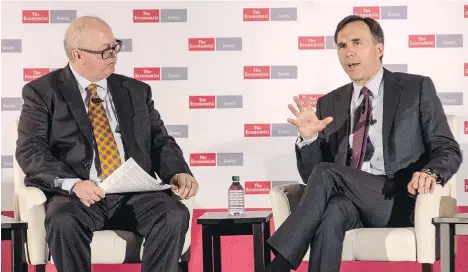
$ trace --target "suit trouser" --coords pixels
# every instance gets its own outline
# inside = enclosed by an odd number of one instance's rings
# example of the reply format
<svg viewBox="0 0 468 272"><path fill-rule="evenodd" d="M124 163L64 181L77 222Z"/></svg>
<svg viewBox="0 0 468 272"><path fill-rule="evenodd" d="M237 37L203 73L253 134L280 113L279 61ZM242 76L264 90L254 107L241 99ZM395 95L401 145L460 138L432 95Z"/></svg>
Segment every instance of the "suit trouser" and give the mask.
<svg viewBox="0 0 468 272"><path fill-rule="evenodd" d="M170 190L156 192L108 195L102 200L86 208L76 196L66 195L55 195L48 199L46 207L46 218L45 222L47 239L52 257L59 272L84 272L91 271L91 252L90 245L93 235L93 231L108 229L132 231L146 239L142 259L142 271L149 272L158 272L162 271L173 272L179 271L178 261L181 255L190 218L189 212L185 205L179 201L177 196L170 191Z"/></svg>
<svg viewBox="0 0 468 272"><path fill-rule="evenodd" d="M401 188L396 188L394 181L382 176L376 176L363 171L331 163L320 163L315 167L310 176L305 190L296 210L292 213L271 237L268 242L276 253L280 253L296 270L310 246L309 272L336 272L340 270L342 251L345 232L354 228L368 227L411 226L410 217L411 212L414 207L414 200L406 195Z"/></svg>

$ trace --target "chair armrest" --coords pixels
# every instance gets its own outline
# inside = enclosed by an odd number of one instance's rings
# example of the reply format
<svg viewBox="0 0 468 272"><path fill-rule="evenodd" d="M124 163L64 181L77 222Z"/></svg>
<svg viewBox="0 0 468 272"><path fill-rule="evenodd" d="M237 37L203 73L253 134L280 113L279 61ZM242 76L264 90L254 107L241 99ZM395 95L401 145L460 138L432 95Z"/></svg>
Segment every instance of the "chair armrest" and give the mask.
<svg viewBox="0 0 468 272"><path fill-rule="evenodd" d="M433 218L441 216L448 216L456 214L456 200L450 196L450 192L453 185L447 184L443 186L437 184L433 194L421 194L417 197L415 209L415 228L417 247L417 258L419 263L434 263L439 257L438 249L436 247L436 229L432 222Z"/></svg>
<svg viewBox="0 0 468 272"><path fill-rule="evenodd" d="M279 227L293 211L295 211L297 207L305 188L305 184L296 183L288 184L275 187L272 188L269 193L273 215L274 221L274 225L276 231Z"/></svg>
<svg viewBox="0 0 468 272"><path fill-rule="evenodd" d="M190 250L191 242L191 234L193 218L194 201L194 197L189 198L191 199L181 199L180 201L188 208L190 215L190 220L189 225L185 239L185 240L182 252L182 256L180 260L181 261L185 262L189 262L191 254Z"/></svg>
<svg viewBox="0 0 468 272"><path fill-rule="evenodd" d="M46 240L45 223L45 208L46 196L40 189L33 187L26 187L20 189L17 191L19 211L19 219L28 223L26 249L26 256L29 263L34 265L47 263L49 255Z"/></svg>

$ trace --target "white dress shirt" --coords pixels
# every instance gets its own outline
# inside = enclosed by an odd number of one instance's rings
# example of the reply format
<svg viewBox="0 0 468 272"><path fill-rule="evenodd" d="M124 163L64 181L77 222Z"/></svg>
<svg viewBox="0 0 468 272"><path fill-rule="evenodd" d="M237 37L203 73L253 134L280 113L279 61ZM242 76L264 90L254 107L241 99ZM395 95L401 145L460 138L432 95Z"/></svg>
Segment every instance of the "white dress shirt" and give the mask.
<svg viewBox="0 0 468 272"><path fill-rule="evenodd" d="M122 164L125 162L125 153L121 136L114 106L108 87L107 78L96 82L92 82L80 75L70 64L69 66L77 81L81 96L87 112L88 112L88 108L87 93L86 89L90 84L94 83L98 85L97 94L103 100L105 111L111 127L114 137L116 141ZM79 178L67 178L65 179L59 178L55 180L55 185L69 192L77 181L82 180ZM93 147L94 150L92 164L90 170L90 174L89 179L97 184L100 182L97 172L95 161L98 157L97 149ZM95 145L94 140L92 145Z"/></svg>

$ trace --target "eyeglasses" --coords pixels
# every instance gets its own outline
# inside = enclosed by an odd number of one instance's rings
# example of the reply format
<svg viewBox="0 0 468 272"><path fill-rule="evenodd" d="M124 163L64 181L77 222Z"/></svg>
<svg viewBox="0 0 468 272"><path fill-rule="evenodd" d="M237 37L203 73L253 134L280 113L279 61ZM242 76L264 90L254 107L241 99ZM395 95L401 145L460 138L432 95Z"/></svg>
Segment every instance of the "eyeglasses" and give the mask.
<svg viewBox="0 0 468 272"><path fill-rule="evenodd" d="M107 48L101 51L91 50L87 49L79 48L78 49L88 53L97 54L102 56L102 59L106 59L114 57L114 54L116 54L120 52L122 48L122 41L120 40L116 40L117 44L112 47Z"/></svg>

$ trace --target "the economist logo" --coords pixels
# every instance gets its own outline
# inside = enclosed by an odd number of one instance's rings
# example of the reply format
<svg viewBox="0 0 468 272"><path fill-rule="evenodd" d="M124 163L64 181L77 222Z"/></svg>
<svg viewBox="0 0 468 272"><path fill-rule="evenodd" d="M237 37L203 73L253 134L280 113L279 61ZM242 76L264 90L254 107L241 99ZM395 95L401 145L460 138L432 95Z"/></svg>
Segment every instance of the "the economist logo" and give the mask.
<svg viewBox="0 0 468 272"><path fill-rule="evenodd" d="M408 44L409 48L435 48L435 35L409 35Z"/></svg>
<svg viewBox="0 0 468 272"><path fill-rule="evenodd" d="M464 134L468 134L468 121L464 121Z"/></svg>
<svg viewBox="0 0 468 272"><path fill-rule="evenodd" d="M244 79L270 79L270 66L244 66Z"/></svg>
<svg viewBox="0 0 468 272"><path fill-rule="evenodd" d="M244 124L244 137L297 137L297 131L294 125L287 123L273 123L271 124Z"/></svg>
<svg viewBox="0 0 468 272"><path fill-rule="evenodd" d="M353 14L356 15L363 17L368 17L374 19L380 19L380 7L378 6L360 6L356 7L353 7Z"/></svg>
<svg viewBox="0 0 468 272"><path fill-rule="evenodd" d="M299 100L303 101L307 101L313 106L311 107L316 107L317 103L317 100L324 94L300 94L299 96Z"/></svg>
<svg viewBox="0 0 468 272"><path fill-rule="evenodd" d="M464 5L464 18L468 18L468 5Z"/></svg>
<svg viewBox="0 0 468 272"><path fill-rule="evenodd" d="M22 22L25 23L49 23L49 10L23 10L22 13Z"/></svg>
<svg viewBox="0 0 468 272"><path fill-rule="evenodd" d="M161 79L161 68L159 67L135 67L134 70L134 78L138 80L145 81L157 81Z"/></svg>
<svg viewBox="0 0 468 272"><path fill-rule="evenodd" d="M216 96L212 95L213 96L189 96L189 109L208 109L215 108L216 106Z"/></svg>
<svg viewBox="0 0 468 272"><path fill-rule="evenodd" d="M301 50L306 50L321 49L325 49L325 36L300 36L302 37L298 37L298 49Z"/></svg>
<svg viewBox="0 0 468 272"><path fill-rule="evenodd" d="M244 8L243 11L243 21L269 21L270 19L269 14L270 16L270 12L269 8Z"/></svg>
<svg viewBox="0 0 468 272"><path fill-rule="evenodd" d="M243 21L257 22L260 21L297 21L297 7L289 8L243 8Z"/></svg>
<svg viewBox="0 0 468 272"><path fill-rule="evenodd" d="M245 194L269 194L271 187L271 181L246 181L245 184Z"/></svg>
<svg viewBox="0 0 468 272"><path fill-rule="evenodd" d="M189 109L209 109L218 108L223 109L230 108L228 109L239 108L243 108L243 95L220 95L216 96L212 95L206 95L204 96L189 96Z"/></svg>
<svg viewBox="0 0 468 272"><path fill-rule="evenodd" d="M216 166L216 153L191 153L190 156L190 166Z"/></svg>
<svg viewBox="0 0 468 272"><path fill-rule="evenodd" d="M189 51L214 51L215 49L215 38L189 38L188 45L188 47Z"/></svg>
<svg viewBox="0 0 468 272"><path fill-rule="evenodd" d="M270 137L271 133L271 128L270 124L244 124L244 137Z"/></svg>
<svg viewBox="0 0 468 272"><path fill-rule="evenodd" d="M23 71L23 81L28 82L34 80L43 76L49 73L52 70L49 68L24 68Z"/></svg>
<svg viewBox="0 0 468 272"><path fill-rule="evenodd" d="M468 63L464 63L464 76L468 76Z"/></svg>
<svg viewBox="0 0 468 272"><path fill-rule="evenodd" d="M464 192L468 192L468 179L465 179L464 182Z"/></svg>
<svg viewBox="0 0 468 272"><path fill-rule="evenodd" d="M160 10L158 9L134 9L133 12L133 22L136 23L145 23L160 22Z"/></svg>

